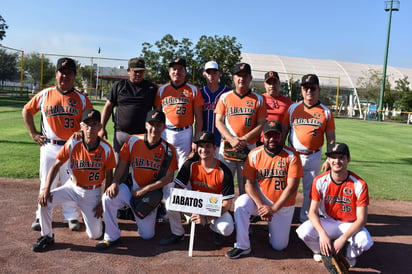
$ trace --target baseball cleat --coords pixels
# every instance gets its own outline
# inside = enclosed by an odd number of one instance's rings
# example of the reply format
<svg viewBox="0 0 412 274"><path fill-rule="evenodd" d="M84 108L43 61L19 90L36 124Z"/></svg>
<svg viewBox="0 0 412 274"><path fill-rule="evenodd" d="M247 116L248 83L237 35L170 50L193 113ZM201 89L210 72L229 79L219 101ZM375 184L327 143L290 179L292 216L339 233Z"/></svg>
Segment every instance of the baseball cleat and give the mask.
<svg viewBox="0 0 412 274"><path fill-rule="evenodd" d="M53 237L45 236L40 237L32 246L31 249L35 252L42 252L48 250L54 243L54 234Z"/></svg>
<svg viewBox="0 0 412 274"><path fill-rule="evenodd" d="M184 235L179 236L174 234L171 234L171 235L165 238L163 238L159 241L159 245L168 245L177 243L184 240Z"/></svg>
<svg viewBox="0 0 412 274"><path fill-rule="evenodd" d="M121 238L119 238L113 241L104 240L97 243L95 247L98 250L103 250L118 244L119 242L120 244Z"/></svg>
<svg viewBox="0 0 412 274"><path fill-rule="evenodd" d="M251 251L251 248L249 248L245 250L234 247L235 248L233 248L227 252L225 256L231 259L236 259L242 256L248 255Z"/></svg>
<svg viewBox="0 0 412 274"><path fill-rule="evenodd" d="M32 230L39 231L41 231L41 227L39 222L39 218L36 218L32 224L31 226Z"/></svg>
<svg viewBox="0 0 412 274"><path fill-rule="evenodd" d="M69 220L68 222L68 226L71 231L79 231L81 227L80 222L79 224L78 220Z"/></svg>

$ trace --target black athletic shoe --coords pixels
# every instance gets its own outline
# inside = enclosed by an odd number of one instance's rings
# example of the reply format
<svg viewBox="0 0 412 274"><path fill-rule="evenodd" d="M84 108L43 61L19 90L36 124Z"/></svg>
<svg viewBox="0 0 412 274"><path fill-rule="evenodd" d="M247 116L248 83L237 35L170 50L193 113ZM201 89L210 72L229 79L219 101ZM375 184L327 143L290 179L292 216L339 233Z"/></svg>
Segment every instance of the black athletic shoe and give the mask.
<svg viewBox="0 0 412 274"><path fill-rule="evenodd" d="M113 241L104 240L97 243L95 247L98 250L103 250L118 244L118 242L119 244L121 240L120 236L119 238Z"/></svg>
<svg viewBox="0 0 412 274"><path fill-rule="evenodd" d="M32 245L31 249L35 252L42 252L48 250L54 243L54 234L53 237L45 236L40 237L37 241L37 242Z"/></svg>
<svg viewBox="0 0 412 274"><path fill-rule="evenodd" d="M251 251L251 248L244 250L235 247L233 248L227 252L225 256L231 259L236 259L242 256L248 255Z"/></svg>
<svg viewBox="0 0 412 274"><path fill-rule="evenodd" d="M184 235L179 236L174 234L171 234L171 235L165 238L163 238L159 241L159 245L168 245L177 243L184 240Z"/></svg>
<svg viewBox="0 0 412 274"><path fill-rule="evenodd" d="M222 235L211 230L212 237L212 241L214 245L219 246L223 246L223 240Z"/></svg>

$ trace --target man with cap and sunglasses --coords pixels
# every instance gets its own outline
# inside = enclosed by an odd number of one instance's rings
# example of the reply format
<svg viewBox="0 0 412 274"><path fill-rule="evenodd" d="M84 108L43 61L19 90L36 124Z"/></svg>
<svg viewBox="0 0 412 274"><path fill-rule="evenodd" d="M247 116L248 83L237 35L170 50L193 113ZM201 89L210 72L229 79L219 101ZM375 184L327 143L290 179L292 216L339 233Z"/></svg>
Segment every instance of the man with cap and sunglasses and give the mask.
<svg viewBox="0 0 412 274"><path fill-rule="evenodd" d="M194 214L190 215L190 220L203 225L209 224L209 227L212 233L212 242L219 247L224 243L220 235L230 236L234 229L233 219L229 211L232 206L232 202L235 196L234 189L233 177L231 172L224 163L215 158L215 152L217 148L215 142L215 137L212 132L202 131L196 136L195 143L197 146L197 153L198 157L191 158L185 162L174 181L176 187L181 188L187 188L196 191L200 191L210 193L222 194L223 196L221 216L219 218ZM168 211L171 235L166 238L161 239L159 245L167 245L179 242L184 239L184 235L185 231L181 223L180 212L172 211ZM166 205L170 204L167 201Z"/></svg>
<svg viewBox="0 0 412 274"><path fill-rule="evenodd" d="M118 153L125 141L133 134L143 134L146 132L144 119L138 117L145 117L148 112L153 108L155 95L157 90L157 86L144 78L145 74L145 61L140 58L131 58L128 62L128 67L127 71L129 78L120 80L113 85L107 97L107 100L102 112L102 128L98 135L102 138L107 138L106 126L111 114L113 118L114 126L113 147L116 154L117 162L119 159ZM122 180L125 180L129 172L126 170ZM115 113L113 111L115 107Z"/></svg>
<svg viewBox="0 0 412 274"><path fill-rule="evenodd" d="M105 227L104 240L100 242L96 245L96 249L101 250L108 248L119 243L121 234L117 220L117 210L125 206L130 207L130 200L132 196L140 197L151 191L161 188L172 181L175 170L177 170L177 162L176 151L174 147L161 138L162 133L165 128L165 116L163 112L159 110L152 110L147 113L145 125L147 134L131 135L122 147L119 153L119 161L113 179L112 183L107 189L102 199L104 213ZM154 237L157 211L157 206L151 213L142 219L134 213L139 235L144 239L150 239ZM121 178L127 168L130 161L131 171L131 186L121 182ZM163 161L170 155L171 159L168 168L162 173L161 169Z"/></svg>
<svg viewBox="0 0 412 274"><path fill-rule="evenodd" d="M356 265L356 258L369 249L374 244L371 236L365 227L367 219L369 201L368 188L367 183L354 173L348 170L348 165L351 159L348 146L344 143L337 142L328 146L326 156L330 166L330 170L316 177L313 182L311 190L311 202L308 215L310 219L301 225L296 231L298 235L313 252L315 261L329 260L330 256L344 251L344 247L347 243L347 247L345 256L348 264L352 267ZM325 266L331 263L325 262Z"/></svg>
<svg viewBox="0 0 412 274"><path fill-rule="evenodd" d="M74 60L70 58L64 57L57 60L56 79L57 85L43 90L34 96L24 107L22 111L23 120L31 137L40 147L40 167L39 171L40 183L40 193L44 190L46 182L47 175L56 158L57 154L72 134L80 129L80 124L83 112L89 109L92 109L92 105L87 96L74 88L74 83L76 75L76 64ZM77 219L79 215L77 208L76 203L70 201L62 204L62 211L65 220L71 230L76 231L80 229L80 225ZM68 170L68 162L62 164L59 172L51 184L51 189L56 188L59 180L62 185L67 182L69 178ZM32 224L32 229L40 232L40 205L37 210L35 220ZM40 111L41 115L41 132L37 130L34 121L34 115Z"/></svg>
<svg viewBox="0 0 412 274"><path fill-rule="evenodd" d="M245 193L244 182L243 178L241 174L246 156L249 150L255 147L266 119L266 109L263 98L260 94L253 92L250 88L250 84L252 80L251 66L246 63L237 63L233 70L233 80L235 85L235 89L221 95L215 110L216 118L216 126L222 136L222 140L219 152L220 160L226 164L232 172L232 174L237 173L237 179L239 190L239 194Z"/></svg>
<svg viewBox="0 0 412 274"><path fill-rule="evenodd" d="M112 148L106 141L102 140L98 137L98 133L101 128L100 118L100 112L96 110L90 109L83 112L80 125L83 137L79 138L74 137L68 140L56 156L56 159L48 174L45 186L38 198L40 209L40 214L41 236L32 247L32 251L39 252L47 250L54 244L54 236L52 230L52 212L54 207L66 201L73 201L80 207L86 227L86 232L90 239L96 239L103 235L101 196L106 184L110 184L112 180L113 170L116 166L115 156ZM55 189L51 190L52 182L65 162L70 162L68 172L70 179L63 185Z"/></svg>
<svg viewBox="0 0 412 274"><path fill-rule="evenodd" d="M304 175L303 180L303 203L300 212L300 221L303 222L307 220L307 213L309 209L310 201L309 194L314 177L318 175L321 167L321 151L325 136L327 145L335 143L335 122L331 110L319 101L319 97L321 89L319 85L319 78L314 74L307 74L302 77L301 85L301 89L303 100L299 102L292 104L289 108L287 113L284 117L283 123L284 141L289 132L288 144L292 147L299 153L302 163ZM326 161L321 169L325 171L328 167L328 164Z"/></svg>
<svg viewBox="0 0 412 274"><path fill-rule="evenodd" d="M218 154L219 149L221 142L221 136L220 132L216 129L215 114L214 112L218 101L221 95L228 91L232 89L224 84L220 84L219 81L221 74L218 63L215 61L210 61L205 64L203 75L206 80L206 85L200 89L204 101L203 112L203 131L209 131L214 133L216 139L215 143L217 147L216 153Z"/></svg>
<svg viewBox="0 0 412 274"><path fill-rule="evenodd" d="M267 121L264 126L263 130L264 134L263 145L252 150L249 154L243 169L243 175L246 179L245 188L247 193L238 197L235 203L235 208L234 215L236 227L236 242L233 249L227 252L226 256L234 260L251 252L249 236L250 215L258 215L264 221L268 221L269 237L269 241L273 249L280 251L286 248L288 244L291 225L295 207L295 202L300 179L303 175L301 162L298 154L292 149L283 145L282 140L282 125L277 121Z"/></svg>
<svg viewBox="0 0 412 274"><path fill-rule="evenodd" d="M169 65L169 70L170 82L159 87L155 100L155 107L162 110L166 116L166 128L163 133L162 137L176 148L179 168L183 165L190 153L195 150L195 144L193 143L193 137L202 130L203 123L202 110L204 103L198 87L190 83L186 82L185 78L187 73L186 66L186 60L181 58L175 58Z"/></svg>

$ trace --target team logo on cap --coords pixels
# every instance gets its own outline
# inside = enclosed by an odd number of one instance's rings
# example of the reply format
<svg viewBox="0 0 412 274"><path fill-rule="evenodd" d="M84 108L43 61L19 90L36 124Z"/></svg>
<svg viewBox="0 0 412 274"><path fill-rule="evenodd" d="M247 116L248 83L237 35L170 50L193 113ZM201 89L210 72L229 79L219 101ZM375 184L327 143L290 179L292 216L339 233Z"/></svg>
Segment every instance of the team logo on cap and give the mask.
<svg viewBox="0 0 412 274"><path fill-rule="evenodd" d="M310 81L312 76L310 75L306 78L306 82L309 82Z"/></svg>
<svg viewBox="0 0 412 274"><path fill-rule="evenodd" d="M271 71L269 74L270 77L273 77L274 75L275 74Z"/></svg>
<svg viewBox="0 0 412 274"><path fill-rule="evenodd" d="M175 62L179 62L180 60L180 58L178 58L173 61Z"/></svg>
<svg viewBox="0 0 412 274"><path fill-rule="evenodd" d="M272 121L271 122L270 121L268 125L271 127L274 127L276 124L276 122Z"/></svg>
<svg viewBox="0 0 412 274"><path fill-rule="evenodd" d="M344 194L348 196L351 196L353 192L351 188L349 187L345 187L343 191Z"/></svg>
<svg viewBox="0 0 412 274"><path fill-rule="evenodd" d="M340 144L335 144L333 148L332 147L332 151L336 151L339 145Z"/></svg>
<svg viewBox="0 0 412 274"><path fill-rule="evenodd" d="M77 105L77 101L71 98L68 99L68 104L73 107L75 107Z"/></svg>
<svg viewBox="0 0 412 274"><path fill-rule="evenodd" d="M88 117L92 117L94 115L94 111L91 111L88 115Z"/></svg>
<svg viewBox="0 0 412 274"><path fill-rule="evenodd" d="M156 153L153 155L153 159L158 162L161 161L162 158L160 153Z"/></svg>
<svg viewBox="0 0 412 274"><path fill-rule="evenodd" d="M207 133L203 133L200 137L199 139L202 140L205 138L206 134Z"/></svg>
<svg viewBox="0 0 412 274"><path fill-rule="evenodd" d="M62 67L67 65L68 60L67 59L62 63Z"/></svg>
<svg viewBox="0 0 412 274"><path fill-rule="evenodd" d="M157 112L155 112L151 117L154 119L158 116L159 113Z"/></svg>
<svg viewBox="0 0 412 274"><path fill-rule="evenodd" d="M245 69L246 64L242 64L240 67L241 70Z"/></svg>

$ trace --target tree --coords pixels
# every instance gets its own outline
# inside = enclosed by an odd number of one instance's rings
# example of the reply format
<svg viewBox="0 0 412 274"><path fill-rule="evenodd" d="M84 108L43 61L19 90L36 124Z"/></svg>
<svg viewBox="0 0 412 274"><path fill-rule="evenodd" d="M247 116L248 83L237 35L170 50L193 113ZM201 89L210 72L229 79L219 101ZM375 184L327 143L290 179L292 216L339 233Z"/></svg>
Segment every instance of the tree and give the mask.
<svg viewBox="0 0 412 274"><path fill-rule="evenodd" d="M34 83L41 83L41 65L42 59L41 54L36 52L32 52L27 55L24 60L24 70L29 76ZM43 86L48 86L52 84L55 78L55 73L56 67L51 62L48 58L44 58L43 71Z"/></svg>
<svg viewBox="0 0 412 274"><path fill-rule="evenodd" d="M0 14L0 41L3 40L6 35L6 31L8 28L8 24L7 26L6 22L2 16Z"/></svg>
<svg viewBox="0 0 412 274"><path fill-rule="evenodd" d="M367 71L362 72L363 76L359 77L357 84L359 88L358 89L358 94L361 99L365 99L369 102L374 102L372 103L378 104L380 100L380 93L382 82L382 72L378 70L370 69ZM386 77L385 89L384 93L386 94L383 101L383 105L387 105L391 108L393 106L395 99L393 92L391 92L391 85L388 80L388 77Z"/></svg>
<svg viewBox="0 0 412 274"><path fill-rule="evenodd" d="M412 112L412 92L409 87L410 83L408 80L408 76L404 76L404 77L405 78L396 80L396 85L395 89L400 95L400 100L398 101L398 105L402 111Z"/></svg>
<svg viewBox="0 0 412 274"><path fill-rule="evenodd" d="M215 35L214 37L201 36L196 46L196 51L195 52L197 57L196 60L197 64L196 69L196 73L195 75L199 85L203 85L206 83L202 75L204 68L204 64L209 61L214 60L218 62L222 75L220 80L222 84L226 84L230 86L232 82L231 71L235 64L241 61L241 51L242 45L236 42L236 37L230 37L226 35L221 38Z"/></svg>
<svg viewBox="0 0 412 274"><path fill-rule="evenodd" d="M16 53L8 54L4 49L0 49L0 80L2 83L7 80L12 81L18 79L18 71L17 66L18 58L18 54Z"/></svg>
<svg viewBox="0 0 412 274"><path fill-rule="evenodd" d="M203 85L204 81L202 76L203 66L207 61L214 60L218 62L222 70L222 74L221 82L227 85L231 83L230 71L234 64L240 61L240 54L241 44L237 43L234 37L225 36L221 38L217 36L212 37L202 36L194 47L190 39L184 37L181 41L175 40L171 34L167 34L161 40L154 43L154 45L147 42L142 44L143 48L141 57L146 61L147 73L148 77L155 83L164 83L169 81L168 68L168 64L175 58L180 57L186 59L187 63L187 68L188 74L186 79L191 82L197 85Z"/></svg>

